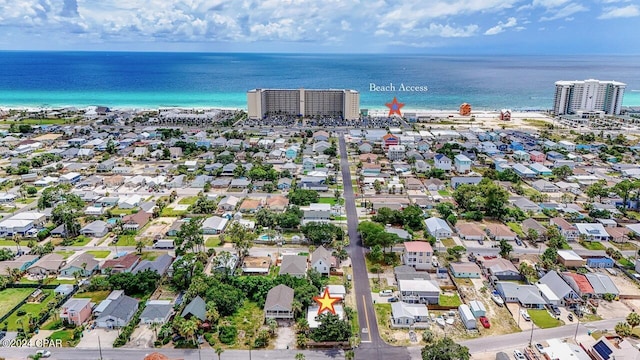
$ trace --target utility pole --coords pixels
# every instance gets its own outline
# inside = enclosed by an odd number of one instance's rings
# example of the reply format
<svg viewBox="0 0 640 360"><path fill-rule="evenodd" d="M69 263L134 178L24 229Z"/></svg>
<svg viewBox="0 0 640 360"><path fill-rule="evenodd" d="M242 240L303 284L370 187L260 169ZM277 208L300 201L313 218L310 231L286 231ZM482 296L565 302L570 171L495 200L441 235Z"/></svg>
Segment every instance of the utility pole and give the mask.
<svg viewBox="0 0 640 360"><path fill-rule="evenodd" d="M98 358L101 360L103 360L102 352L101 347L100 337L98 336L99 353L100 357Z"/></svg>
<svg viewBox="0 0 640 360"><path fill-rule="evenodd" d="M531 331L529 345L530 349L532 346L532 339L533 335L534 325L533 321L531 321Z"/></svg>
<svg viewBox="0 0 640 360"><path fill-rule="evenodd" d="M576 329L574 335L574 341L578 342L577 341L577 336L578 330L580 323L580 318L577 314L576 316L577 322Z"/></svg>

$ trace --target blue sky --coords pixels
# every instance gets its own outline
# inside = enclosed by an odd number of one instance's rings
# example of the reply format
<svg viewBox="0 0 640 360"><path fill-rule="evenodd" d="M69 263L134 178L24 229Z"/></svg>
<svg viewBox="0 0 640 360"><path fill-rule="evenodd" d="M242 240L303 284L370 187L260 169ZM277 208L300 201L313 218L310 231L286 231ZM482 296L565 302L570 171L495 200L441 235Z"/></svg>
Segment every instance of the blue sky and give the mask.
<svg viewBox="0 0 640 360"><path fill-rule="evenodd" d="M0 0L0 50L74 50L260 52L369 53L486 54L638 54L640 47L640 38L636 34L640 28L640 0L309 0Z"/></svg>

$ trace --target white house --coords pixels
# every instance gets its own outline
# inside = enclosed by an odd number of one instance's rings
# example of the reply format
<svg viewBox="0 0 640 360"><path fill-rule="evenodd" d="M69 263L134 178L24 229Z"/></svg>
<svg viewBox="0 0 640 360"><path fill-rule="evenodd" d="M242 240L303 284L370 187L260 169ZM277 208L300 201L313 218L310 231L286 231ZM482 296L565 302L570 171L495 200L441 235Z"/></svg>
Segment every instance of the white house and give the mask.
<svg viewBox="0 0 640 360"><path fill-rule="evenodd" d="M458 154L454 157L454 161L456 172L461 173L466 173L471 171L471 167L472 161L466 156L462 154Z"/></svg>
<svg viewBox="0 0 640 360"><path fill-rule="evenodd" d="M431 235L438 239L448 238L452 236L452 231L447 222L439 218L435 217L431 217L427 219L426 218L425 223L427 228L427 232Z"/></svg>
<svg viewBox="0 0 640 360"><path fill-rule="evenodd" d="M302 225L312 222L328 223L330 221L331 209L330 204L318 203L312 203L308 207L302 208L303 213Z"/></svg>
<svg viewBox="0 0 640 360"><path fill-rule="evenodd" d="M336 267L336 257L332 256L331 252L322 246L320 246L311 254L311 267L317 271L322 275L329 276L332 267Z"/></svg>
<svg viewBox="0 0 640 360"><path fill-rule="evenodd" d="M390 161L404 160L406 154L406 150L404 145L389 145L387 156Z"/></svg>
<svg viewBox="0 0 640 360"><path fill-rule="evenodd" d="M434 158L434 168L446 171L450 171L452 166L452 162L449 158L442 154L436 154Z"/></svg>

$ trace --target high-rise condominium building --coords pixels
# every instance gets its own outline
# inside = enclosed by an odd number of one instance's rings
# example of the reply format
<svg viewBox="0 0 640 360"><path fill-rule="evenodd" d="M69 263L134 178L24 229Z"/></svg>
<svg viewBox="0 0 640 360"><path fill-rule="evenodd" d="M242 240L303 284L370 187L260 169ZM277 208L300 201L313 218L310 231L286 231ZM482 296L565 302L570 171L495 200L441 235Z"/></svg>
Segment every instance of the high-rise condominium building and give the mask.
<svg viewBox="0 0 640 360"><path fill-rule="evenodd" d="M626 84L614 81L602 81L591 79L582 81L559 81L555 83L556 89L554 101L554 115L573 114L579 112L588 112L601 111L607 114L612 114L616 115L620 114L624 92Z"/></svg>
<svg viewBox="0 0 640 360"><path fill-rule="evenodd" d="M267 116L275 116L279 115L294 116L302 115L308 117L318 116L325 117L341 117L351 120L359 119L359 92L354 90L334 89L254 89L247 92L248 116L253 119L258 119Z"/></svg>

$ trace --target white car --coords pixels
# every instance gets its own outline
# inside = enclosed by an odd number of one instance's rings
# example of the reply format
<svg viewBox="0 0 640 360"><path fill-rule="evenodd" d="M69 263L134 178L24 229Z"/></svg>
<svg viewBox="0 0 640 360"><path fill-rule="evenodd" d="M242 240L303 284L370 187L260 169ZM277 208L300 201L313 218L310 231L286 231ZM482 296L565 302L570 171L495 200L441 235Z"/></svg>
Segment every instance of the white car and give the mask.
<svg viewBox="0 0 640 360"><path fill-rule="evenodd" d="M521 315L524 319L525 321L529 321L531 320L530 316L527 311L523 309L522 311L521 309Z"/></svg>
<svg viewBox="0 0 640 360"><path fill-rule="evenodd" d="M526 360L526 359L522 352L518 350L514 350L514 358L517 360Z"/></svg>
<svg viewBox="0 0 640 360"><path fill-rule="evenodd" d="M388 289L387 290L383 290L379 292L379 296L385 297L389 297L393 295L393 291Z"/></svg>
<svg viewBox="0 0 640 360"><path fill-rule="evenodd" d="M47 358L51 356L51 352L47 350L39 350L35 352L37 353L36 354L41 356L43 358Z"/></svg>

